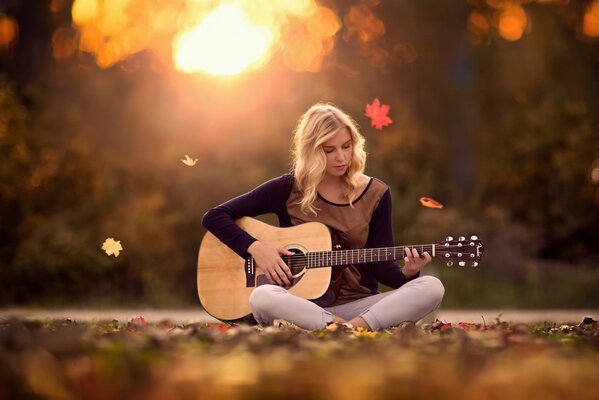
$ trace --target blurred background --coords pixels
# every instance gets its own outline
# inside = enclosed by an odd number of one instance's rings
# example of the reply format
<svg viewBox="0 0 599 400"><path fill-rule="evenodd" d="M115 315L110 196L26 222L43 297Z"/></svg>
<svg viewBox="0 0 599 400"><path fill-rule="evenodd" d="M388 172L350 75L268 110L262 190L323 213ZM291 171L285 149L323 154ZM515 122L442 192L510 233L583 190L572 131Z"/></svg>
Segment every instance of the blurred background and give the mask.
<svg viewBox="0 0 599 400"><path fill-rule="evenodd" d="M0 0L0 259L0 306L81 307L120 306L182 307L198 305L195 282L197 249L205 232L200 221L206 210L289 170L290 135L301 114L316 101L331 101L353 115L367 140L368 172L389 184L393 192L395 241L398 245L440 242L447 236L478 234L487 249L480 267L448 267L436 260L426 272L441 277L447 288L443 308L599 308L599 1L549 0L351 0L239 1L191 0ZM379 130L371 126L364 107L376 98L390 106L393 123ZM106 254L100 246L110 236L124 247L118 258ZM424 208L418 200L425 195L445 204L443 209ZM186 155L198 162L191 167L181 162Z"/></svg>

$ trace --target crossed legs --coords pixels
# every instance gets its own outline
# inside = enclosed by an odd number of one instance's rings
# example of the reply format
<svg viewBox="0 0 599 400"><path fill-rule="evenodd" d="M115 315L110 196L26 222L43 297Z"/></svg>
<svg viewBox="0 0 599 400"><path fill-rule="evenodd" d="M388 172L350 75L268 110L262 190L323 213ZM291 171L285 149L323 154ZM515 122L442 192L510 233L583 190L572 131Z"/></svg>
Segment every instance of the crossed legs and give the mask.
<svg viewBox="0 0 599 400"><path fill-rule="evenodd" d="M394 290L370 296L337 306L324 308L318 306L310 301L291 294L284 288L273 285L263 285L255 289L250 296L250 307L255 318L263 326L271 325L275 319L283 319L293 323L302 328L311 330L324 328L329 322L348 322L356 327L360 326L374 330L397 325L405 321L418 321L436 309L440 304L444 294L444 288L440 280L432 276L423 276L413 280Z"/></svg>

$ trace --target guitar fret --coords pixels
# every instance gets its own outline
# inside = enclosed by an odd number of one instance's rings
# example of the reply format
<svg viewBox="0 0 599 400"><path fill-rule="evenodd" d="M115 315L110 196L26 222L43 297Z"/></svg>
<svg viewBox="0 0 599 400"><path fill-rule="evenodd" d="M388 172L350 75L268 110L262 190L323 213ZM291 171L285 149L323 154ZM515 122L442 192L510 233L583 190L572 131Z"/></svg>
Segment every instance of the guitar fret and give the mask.
<svg viewBox="0 0 599 400"><path fill-rule="evenodd" d="M391 260L399 260L405 258L405 249L412 248L419 250L419 256L428 251L434 258L435 254L435 244L428 245L398 246L364 249L337 250L313 252L306 253L306 258L307 268L316 268L330 266L348 265Z"/></svg>
<svg viewBox="0 0 599 400"><path fill-rule="evenodd" d="M429 252L434 258L435 254L435 244L430 245L400 246L378 248L364 249L341 250L312 252L308 252L304 261L307 265L306 268L315 268L327 266L331 266L346 265L402 259L405 255L405 248L414 248L419 250L420 256L425 252Z"/></svg>

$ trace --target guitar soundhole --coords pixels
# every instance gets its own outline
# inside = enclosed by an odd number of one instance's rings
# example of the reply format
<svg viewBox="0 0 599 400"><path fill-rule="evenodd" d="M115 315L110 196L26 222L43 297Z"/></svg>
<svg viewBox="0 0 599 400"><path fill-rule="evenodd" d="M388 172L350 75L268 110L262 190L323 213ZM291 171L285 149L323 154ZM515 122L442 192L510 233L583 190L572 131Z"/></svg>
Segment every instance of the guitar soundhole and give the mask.
<svg viewBox="0 0 599 400"><path fill-rule="evenodd" d="M291 282L291 285L282 287L289 289L295 285L303 278L304 274L301 274L305 268L306 262L306 258L296 256L304 254L301 250L294 248L287 249L295 255L293 256L282 256L283 261L285 262L290 269L293 276L295 276ZM261 274L256 277L256 287L266 284L271 284L267 278L264 274Z"/></svg>

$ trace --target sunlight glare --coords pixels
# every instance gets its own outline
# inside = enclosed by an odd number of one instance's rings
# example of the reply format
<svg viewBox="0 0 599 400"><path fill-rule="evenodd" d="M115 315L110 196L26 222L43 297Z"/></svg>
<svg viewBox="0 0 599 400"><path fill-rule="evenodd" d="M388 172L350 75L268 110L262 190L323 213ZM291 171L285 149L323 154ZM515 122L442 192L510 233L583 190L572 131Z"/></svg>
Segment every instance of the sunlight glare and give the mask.
<svg viewBox="0 0 599 400"><path fill-rule="evenodd" d="M175 39L173 52L176 68L180 71L189 73L203 71L213 75L231 75L239 73L257 63L264 57L272 43L272 34L266 27L262 27L252 24L239 6L232 4L223 4L201 21L197 27L183 33Z"/></svg>
<svg viewBox="0 0 599 400"><path fill-rule="evenodd" d="M78 25L84 25L89 22L94 20L97 16L98 12L98 5L97 0L75 0L72 7L72 18L74 23Z"/></svg>

